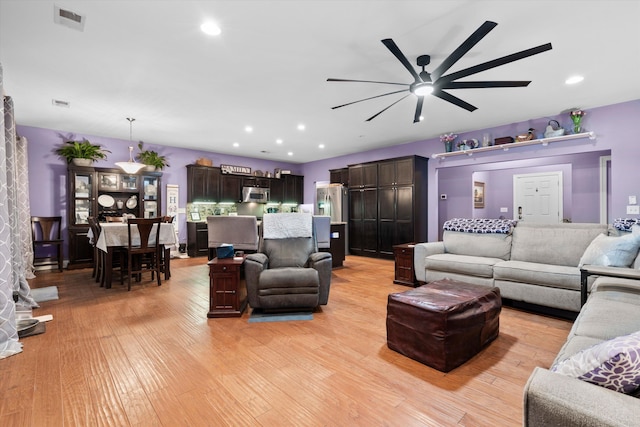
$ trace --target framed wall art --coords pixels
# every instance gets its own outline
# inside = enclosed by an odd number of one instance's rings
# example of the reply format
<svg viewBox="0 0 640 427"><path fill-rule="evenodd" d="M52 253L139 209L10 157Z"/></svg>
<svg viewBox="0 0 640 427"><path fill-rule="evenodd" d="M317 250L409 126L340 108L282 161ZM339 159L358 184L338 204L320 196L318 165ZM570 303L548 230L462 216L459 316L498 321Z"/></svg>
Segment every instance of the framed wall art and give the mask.
<svg viewBox="0 0 640 427"><path fill-rule="evenodd" d="M485 208L485 182L473 181L473 194L474 208Z"/></svg>

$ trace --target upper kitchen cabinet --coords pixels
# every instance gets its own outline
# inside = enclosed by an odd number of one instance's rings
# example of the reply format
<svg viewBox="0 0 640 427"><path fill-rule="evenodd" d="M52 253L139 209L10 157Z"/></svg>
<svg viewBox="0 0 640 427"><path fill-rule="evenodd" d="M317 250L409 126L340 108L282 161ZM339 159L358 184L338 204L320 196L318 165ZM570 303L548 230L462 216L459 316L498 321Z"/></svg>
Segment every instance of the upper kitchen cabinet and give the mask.
<svg viewBox="0 0 640 427"><path fill-rule="evenodd" d="M187 202L217 202L220 196L220 177L221 175L220 168L214 167L195 165L187 165Z"/></svg>
<svg viewBox="0 0 640 427"><path fill-rule="evenodd" d="M358 188L377 187L378 177L378 164L374 162L375 163L369 163L353 165L349 166L349 188Z"/></svg>

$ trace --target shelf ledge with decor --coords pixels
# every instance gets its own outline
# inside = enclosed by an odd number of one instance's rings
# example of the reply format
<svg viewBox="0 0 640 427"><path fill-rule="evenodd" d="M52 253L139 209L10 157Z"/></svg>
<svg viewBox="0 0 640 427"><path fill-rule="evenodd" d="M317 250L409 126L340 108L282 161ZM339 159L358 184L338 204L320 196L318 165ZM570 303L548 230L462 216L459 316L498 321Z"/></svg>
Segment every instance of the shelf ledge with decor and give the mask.
<svg viewBox="0 0 640 427"><path fill-rule="evenodd" d="M554 137L548 137L544 138L512 143L482 147L466 150L432 154L432 158L437 159L445 159L443 158L463 155L472 156L473 154L499 150L507 151L512 148L533 145L538 145L546 146L550 143L559 142L569 140L587 138L593 141L596 137L595 132L582 132L584 133L573 134Z"/></svg>

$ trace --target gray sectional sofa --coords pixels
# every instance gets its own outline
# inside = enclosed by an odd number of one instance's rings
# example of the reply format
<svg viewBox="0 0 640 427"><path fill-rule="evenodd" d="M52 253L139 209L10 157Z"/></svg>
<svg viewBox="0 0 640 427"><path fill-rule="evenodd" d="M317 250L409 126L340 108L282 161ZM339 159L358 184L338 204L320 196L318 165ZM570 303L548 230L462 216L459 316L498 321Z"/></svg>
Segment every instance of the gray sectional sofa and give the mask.
<svg viewBox="0 0 640 427"><path fill-rule="evenodd" d="M583 254L595 237L608 231L608 225L586 223L535 224L520 222L507 233L475 233L445 230L442 241L416 244L414 250L414 266L417 280L426 283L447 278L482 285L499 287L503 298L579 313L581 305L580 294L581 277L578 265Z"/></svg>
<svg viewBox="0 0 640 427"><path fill-rule="evenodd" d="M567 426L598 427L617 426L635 426L640 424L640 402L637 391L632 396L552 371L553 366L595 345L614 338L640 331L640 280L624 279L609 277L599 277L594 283L589 297L577 318L564 345L558 354L550 370L536 366L525 387L524 396L523 425L528 427ZM636 368L636 374L640 374Z"/></svg>
<svg viewBox="0 0 640 427"><path fill-rule="evenodd" d="M640 426L640 255L638 249L640 235L638 228L633 235L600 224L535 224L519 223L507 232L486 234L446 230L441 241L415 245L414 262L417 280L428 282L449 278L482 285L500 287L502 297L579 313L564 345L549 368L535 367L524 389L523 425L527 427L558 426ZM579 266L593 274L588 283L591 291L585 305L581 307L580 285L581 277ZM614 390L621 377L630 382L624 392ZM614 244L615 251L610 248L614 237L624 237L625 245ZM594 243L608 239L609 247ZM621 262L631 267L615 267ZM621 365L625 367L624 374L620 373ZM602 262L606 266L592 265Z"/></svg>

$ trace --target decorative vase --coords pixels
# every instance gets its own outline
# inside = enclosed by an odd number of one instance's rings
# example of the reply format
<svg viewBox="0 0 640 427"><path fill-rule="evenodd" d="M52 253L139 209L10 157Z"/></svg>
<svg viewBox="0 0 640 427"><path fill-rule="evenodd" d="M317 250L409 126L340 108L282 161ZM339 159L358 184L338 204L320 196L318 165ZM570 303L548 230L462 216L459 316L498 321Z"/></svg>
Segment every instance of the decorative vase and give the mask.
<svg viewBox="0 0 640 427"><path fill-rule="evenodd" d="M146 165L144 169L146 171L152 172L156 170L156 166L152 165Z"/></svg>
<svg viewBox="0 0 640 427"><path fill-rule="evenodd" d="M84 158L75 158L73 159L72 160L73 164L77 166L91 166L91 165L93 162L93 160Z"/></svg>
<svg viewBox="0 0 640 427"><path fill-rule="evenodd" d="M582 116L572 116L571 118L573 122L573 130L574 134L576 134L581 133L582 129L581 128L581 124Z"/></svg>
<svg viewBox="0 0 640 427"><path fill-rule="evenodd" d="M445 151L448 152L452 152L452 141L445 141L444 143L445 147Z"/></svg>

